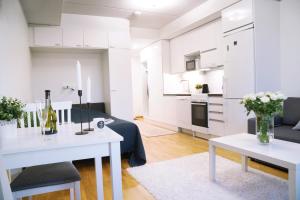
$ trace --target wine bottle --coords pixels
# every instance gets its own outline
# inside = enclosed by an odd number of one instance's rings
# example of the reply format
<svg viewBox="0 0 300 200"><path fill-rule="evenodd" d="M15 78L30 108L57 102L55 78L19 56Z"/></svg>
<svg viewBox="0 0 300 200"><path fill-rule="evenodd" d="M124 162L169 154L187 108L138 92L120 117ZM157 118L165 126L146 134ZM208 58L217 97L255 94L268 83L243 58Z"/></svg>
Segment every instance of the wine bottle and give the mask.
<svg viewBox="0 0 300 200"><path fill-rule="evenodd" d="M56 114L52 107L51 103L50 90L45 90L45 105L47 110L48 108L48 116L47 121L45 125L45 133L46 135L53 134L57 133L57 125L56 127L57 119Z"/></svg>

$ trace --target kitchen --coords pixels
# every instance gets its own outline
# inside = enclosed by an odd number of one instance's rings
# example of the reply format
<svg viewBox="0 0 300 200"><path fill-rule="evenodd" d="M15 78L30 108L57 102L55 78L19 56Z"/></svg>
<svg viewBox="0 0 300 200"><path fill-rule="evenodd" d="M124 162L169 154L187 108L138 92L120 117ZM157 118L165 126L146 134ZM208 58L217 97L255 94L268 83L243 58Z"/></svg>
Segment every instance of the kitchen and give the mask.
<svg viewBox="0 0 300 200"><path fill-rule="evenodd" d="M279 28L279 23L270 23L271 19L279 16L279 11L273 2L243 1L223 10L216 18L198 27L169 40L161 40L143 49L140 53L141 62L145 68L147 80L144 88L146 97L143 103L145 111L143 114L146 120L171 128L206 138L212 135L222 136L247 131L247 118L245 110L240 104L240 100L245 94L262 91L276 91L280 89L278 73L279 69L278 48L274 48L270 51L264 51L268 45L278 47L279 41L279 36L272 33ZM264 11L270 14L270 19L261 19L260 14ZM201 84L206 87L201 92L195 89L196 84ZM275 74L267 78L263 76L268 70L272 70ZM267 33L272 34L274 38L268 38ZM259 7L264 9L254 9Z"/></svg>

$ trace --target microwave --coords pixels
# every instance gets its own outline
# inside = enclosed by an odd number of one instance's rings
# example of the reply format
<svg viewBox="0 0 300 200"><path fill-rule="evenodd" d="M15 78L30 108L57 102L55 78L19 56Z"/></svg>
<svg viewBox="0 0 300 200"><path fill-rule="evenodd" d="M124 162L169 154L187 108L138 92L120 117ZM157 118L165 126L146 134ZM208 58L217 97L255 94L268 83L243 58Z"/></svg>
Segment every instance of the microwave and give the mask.
<svg viewBox="0 0 300 200"><path fill-rule="evenodd" d="M200 59L192 59L194 60L190 60L186 61L186 71L192 71L197 69L198 68L199 60Z"/></svg>

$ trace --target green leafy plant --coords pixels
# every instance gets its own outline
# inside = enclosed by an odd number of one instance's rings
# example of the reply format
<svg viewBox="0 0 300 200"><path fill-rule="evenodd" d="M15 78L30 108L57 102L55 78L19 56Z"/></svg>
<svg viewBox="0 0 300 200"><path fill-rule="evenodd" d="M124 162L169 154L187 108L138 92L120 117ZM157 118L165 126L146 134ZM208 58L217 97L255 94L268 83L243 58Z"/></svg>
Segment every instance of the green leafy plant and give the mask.
<svg viewBox="0 0 300 200"><path fill-rule="evenodd" d="M203 88L202 84L196 84L195 87L196 90L199 90Z"/></svg>
<svg viewBox="0 0 300 200"><path fill-rule="evenodd" d="M23 111L24 105L20 100L8 97L2 97L0 100L0 120L10 121L14 119L18 119L17 120L21 118L23 114Z"/></svg>

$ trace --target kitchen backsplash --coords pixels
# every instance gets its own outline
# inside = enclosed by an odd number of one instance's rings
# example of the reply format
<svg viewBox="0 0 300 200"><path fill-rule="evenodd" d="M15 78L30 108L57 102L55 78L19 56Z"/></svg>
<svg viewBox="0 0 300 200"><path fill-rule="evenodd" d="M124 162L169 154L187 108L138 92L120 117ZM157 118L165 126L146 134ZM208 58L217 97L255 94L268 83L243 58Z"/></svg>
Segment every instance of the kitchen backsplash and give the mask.
<svg viewBox="0 0 300 200"><path fill-rule="evenodd" d="M215 70L206 72L196 71L187 72L179 74L164 74L164 93L167 94L174 94L195 93L195 85L198 83L202 84L206 83L209 87L210 93L223 93L222 86L223 86L223 82L224 70L222 69L218 69L220 70Z"/></svg>

